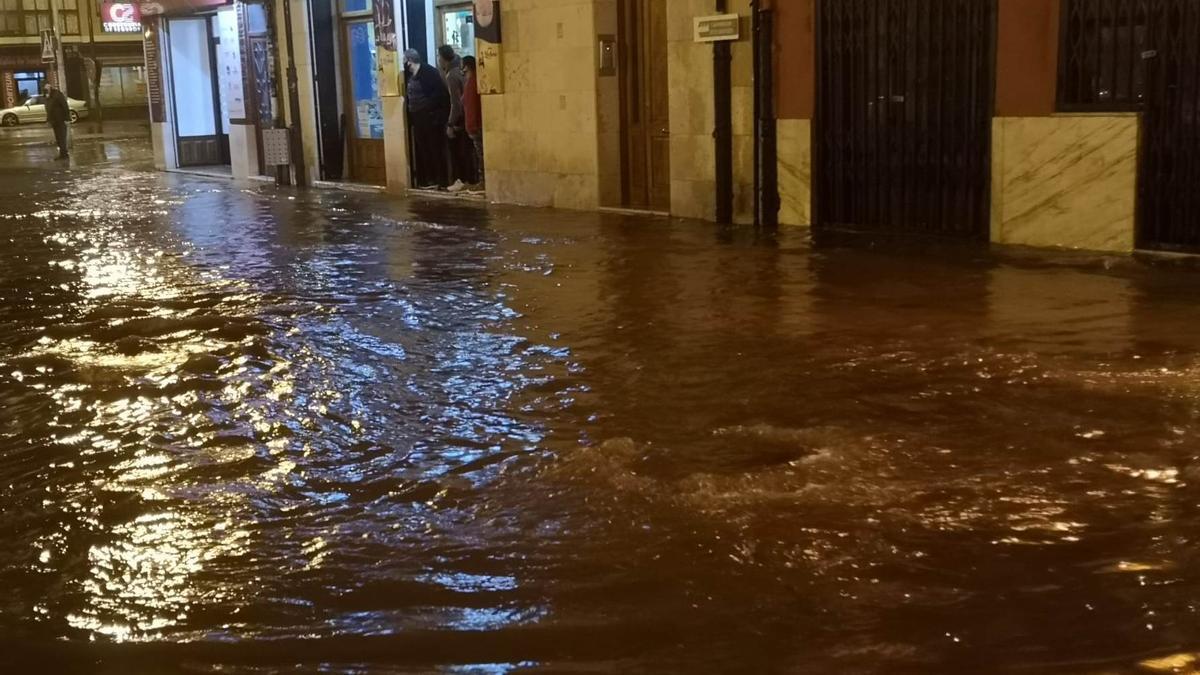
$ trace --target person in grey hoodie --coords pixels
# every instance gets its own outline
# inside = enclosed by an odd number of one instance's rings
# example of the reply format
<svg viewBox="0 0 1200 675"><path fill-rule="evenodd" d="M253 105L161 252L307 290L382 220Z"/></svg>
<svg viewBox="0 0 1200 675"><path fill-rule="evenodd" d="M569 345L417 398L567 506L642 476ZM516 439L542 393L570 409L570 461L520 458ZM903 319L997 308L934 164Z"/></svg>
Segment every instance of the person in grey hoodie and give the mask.
<svg viewBox="0 0 1200 675"><path fill-rule="evenodd" d="M442 45L438 51L438 65L448 88L450 99L450 110L446 126L446 134L448 141L451 185L449 191L459 191L472 181L474 175L472 147L465 128L465 117L462 99L465 83L461 59L451 45Z"/></svg>

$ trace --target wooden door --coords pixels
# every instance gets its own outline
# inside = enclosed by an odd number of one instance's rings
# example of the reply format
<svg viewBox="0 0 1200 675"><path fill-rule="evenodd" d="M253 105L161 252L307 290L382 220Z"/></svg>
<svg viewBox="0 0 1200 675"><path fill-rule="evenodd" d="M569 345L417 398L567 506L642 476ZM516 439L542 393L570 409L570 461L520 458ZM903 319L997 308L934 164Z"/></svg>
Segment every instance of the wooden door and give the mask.
<svg viewBox="0 0 1200 675"><path fill-rule="evenodd" d="M344 40L343 77L346 100L346 125L347 156L350 180L381 185L386 183L386 179L381 102L378 89L374 21L368 19L346 21L344 25Z"/></svg>
<svg viewBox="0 0 1200 675"><path fill-rule="evenodd" d="M670 149L669 88L667 62L667 23L666 4L660 0L622 0L620 10L620 44L622 128L623 139L622 156L623 203L627 208L666 211L670 210Z"/></svg>

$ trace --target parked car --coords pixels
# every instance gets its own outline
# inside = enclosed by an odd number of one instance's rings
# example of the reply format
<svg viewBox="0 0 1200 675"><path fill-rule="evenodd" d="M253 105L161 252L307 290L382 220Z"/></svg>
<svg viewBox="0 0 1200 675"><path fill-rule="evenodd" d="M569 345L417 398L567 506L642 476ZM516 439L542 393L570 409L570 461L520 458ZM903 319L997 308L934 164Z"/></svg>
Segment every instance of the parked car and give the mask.
<svg viewBox="0 0 1200 675"><path fill-rule="evenodd" d="M44 96L37 95L29 97L23 104L0 110L0 126L9 127L20 124L39 123L45 123L47 119L44 102ZM88 114L87 103L76 99L68 98L70 113L70 122L74 123L82 118L86 118Z"/></svg>

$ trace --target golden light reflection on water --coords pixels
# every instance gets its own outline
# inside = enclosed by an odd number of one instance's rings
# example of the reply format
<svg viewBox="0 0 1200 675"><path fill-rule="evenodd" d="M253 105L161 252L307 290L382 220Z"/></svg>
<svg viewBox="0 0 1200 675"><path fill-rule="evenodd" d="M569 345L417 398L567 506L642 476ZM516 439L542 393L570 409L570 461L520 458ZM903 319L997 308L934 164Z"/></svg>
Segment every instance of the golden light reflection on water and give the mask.
<svg viewBox="0 0 1200 675"><path fill-rule="evenodd" d="M87 527L102 541L87 549L87 570L74 580L85 599L65 617L69 626L117 641L154 639L161 632L186 621L195 602L217 603L255 592L222 579L198 584L196 578L213 560L243 555L253 535L236 524L246 522L247 488L269 486L285 479L297 466L283 456L288 440L274 437L278 424L266 410L239 405L257 389L267 390L266 399L283 405L296 387L288 363L273 363L268 374L251 366L249 357L226 357L245 346L246 336L218 330L222 322L188 323L190 318L211 313L209 307L187 310L145 304L190 294L197 281L242 313L253 314L261 299L242 282L210 273L200 280L175 268L165 268L162 253L147 256L105 228L86 239L59 233L47 240L78 251L78 257L53 264L76 275L82 287L75 290L99 312L86 326L48 333L16 357L36 363L67 361L76 382L60 384L50 394L59 415L86 413L86 425L53 438L58 445L76 448L80 457L104 458L99 464L84 463L86 490L101 494L134 494L142 512L116 524L78 501L58 506L75 514L59 531L39 540L38 564L48 569L61 564L65 535L74 527ZM214 410L239 410L262 443L249 439L239 445L219 442ZM278 457L257 476L248 475L226 483L197 472L205 467L239 463L261 454ZM109 341L93 338L86 332L96 327L139 341L134 349L116 349ZM215 390L190 389L169 395L170 388L186 378L219 379L224 385ZM114 385L141 392L112 399L92 398L91 392ZM35 217L124 217L119 213L63 212L39 212ZM311 563L318 567L325 554L315 550ZM49 615L50 609L39 605L38 614ZM118 303L134 302L129 311Z"/></svg>

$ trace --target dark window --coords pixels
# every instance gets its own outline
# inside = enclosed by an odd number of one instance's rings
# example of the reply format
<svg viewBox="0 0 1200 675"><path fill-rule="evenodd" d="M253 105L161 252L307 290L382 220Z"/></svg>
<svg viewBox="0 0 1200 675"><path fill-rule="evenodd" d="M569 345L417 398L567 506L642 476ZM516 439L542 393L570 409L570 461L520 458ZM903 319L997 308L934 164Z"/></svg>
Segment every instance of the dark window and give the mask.
<svg viewBox="0 0 1200 675"><path fill-rule="evenodd" d="M36 37L44 30L48 30L53 26L49 0L0 0L0 35ZM80 31L80 19L77 0L54 0L58 3L61 35L78 35Z"/></svg>
<svg viewBox="0 0 1200 675"><path fill-rule="evenodd" d="M1060 52L1060 74L1058 88L1058 109L1064 111L1135 111L1141 109L1145 90L1145 58L1153 54L1148 46L1148 8L1153 3L1146 0L1063 0L1062 8Z"/></svg>

